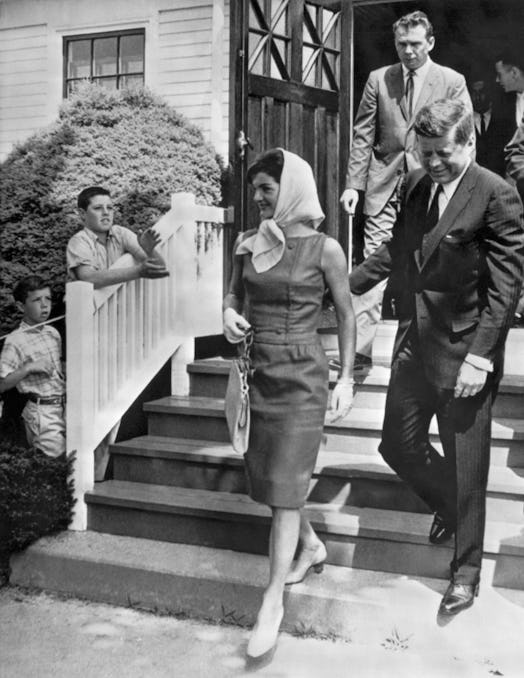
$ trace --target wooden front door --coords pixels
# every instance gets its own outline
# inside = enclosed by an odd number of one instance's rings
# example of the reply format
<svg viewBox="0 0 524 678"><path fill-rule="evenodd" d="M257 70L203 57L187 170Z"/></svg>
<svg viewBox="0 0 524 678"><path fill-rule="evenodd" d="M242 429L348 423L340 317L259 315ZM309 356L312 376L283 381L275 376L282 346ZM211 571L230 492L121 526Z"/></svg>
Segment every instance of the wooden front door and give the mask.
<svg viewBox="0 0 524 678"><path fill-rule="evenodd" d="M343 0L241 0L232 3L231 88L231 156L234 173L235 220L238 230L246 230L256 225L259 219L247 189L245 177L247 167L258 153L272 147L279 146L298 154L311 164L316 178L320 198L326 217L323 229L347 246L347 231L339 227L339 197L344 179L349 141L350 110L349 101L350 79L350 2Z"/></svg>

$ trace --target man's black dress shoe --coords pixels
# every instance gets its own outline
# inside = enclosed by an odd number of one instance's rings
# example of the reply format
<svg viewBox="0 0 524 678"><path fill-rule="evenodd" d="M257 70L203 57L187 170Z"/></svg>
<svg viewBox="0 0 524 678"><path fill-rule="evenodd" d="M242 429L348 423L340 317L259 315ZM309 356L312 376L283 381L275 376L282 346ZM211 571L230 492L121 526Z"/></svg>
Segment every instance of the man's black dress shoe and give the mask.
<svg viewBox="0 0 524 678"><path fill-rule="evenodd" d="M442 544L451 539L455 530L447 525L442 517L439 513L435 513L432 525L431 526L429 534L429 541L433 544Z"/></svg>
<svg viewBox="0 0 524 678"><path fill-rule="evenodd" d="M475 598L478 594L478 585L462 584L451 582L443 597L438 611L440 615L447 616L452 616L472 606Z"/></svg>

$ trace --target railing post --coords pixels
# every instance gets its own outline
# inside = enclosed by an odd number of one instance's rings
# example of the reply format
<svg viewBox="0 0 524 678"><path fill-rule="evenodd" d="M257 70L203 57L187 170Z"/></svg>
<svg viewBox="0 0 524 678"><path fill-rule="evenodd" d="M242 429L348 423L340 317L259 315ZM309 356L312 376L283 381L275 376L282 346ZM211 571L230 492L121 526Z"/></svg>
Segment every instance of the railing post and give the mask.
<svg viewBox="0 0 524 678"><path fill-rule="evenodd" d="M87 526L87 507L84 500L85 492L93 489L94 481L94 461L93 426L87 423L94 421L94 367L95 363L94 340L94 313L93 284L85 282L78 281L66 284L66 309L67 315L66 332L67 354L66 358L67 370L67 403L66 414L67 436L67 453L75 452L74 471L74 496L76 500L73 519L70 528L74 530L85 530Z"/></svg>

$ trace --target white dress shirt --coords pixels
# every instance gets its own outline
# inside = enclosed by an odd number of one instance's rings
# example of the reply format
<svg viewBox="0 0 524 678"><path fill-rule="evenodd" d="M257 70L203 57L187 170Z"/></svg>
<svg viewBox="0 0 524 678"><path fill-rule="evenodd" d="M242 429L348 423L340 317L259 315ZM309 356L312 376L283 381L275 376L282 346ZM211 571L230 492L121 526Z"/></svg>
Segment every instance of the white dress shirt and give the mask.
<svg viewBox="0 0 524 678"><path fill-rule="evenodd" d="M415 110L416 104L422 88L424 81L432 63L429 56L424 65L413 71L413 110ZM406 68L402 63L402 68L404 84L404 89L405 91L408 74L410 69Z"/></svg>
<svg viewBox="0 0 524 678"><path fill-rule="evenodd" d="M473 114L474 116L474 121L476 129L479 134L481 133L481 114L475 110ZM491 118L492 112L491 108L483 113L484 118L485 130L487 130L489 126Z"/></svg>
<svg viewBox="0 0 524 678"><path fill-rule="evenodd" d="M523 120L524 114L524 92L517 92L516 97L516 104L515 117L517 126L519 126Z"/></svg>

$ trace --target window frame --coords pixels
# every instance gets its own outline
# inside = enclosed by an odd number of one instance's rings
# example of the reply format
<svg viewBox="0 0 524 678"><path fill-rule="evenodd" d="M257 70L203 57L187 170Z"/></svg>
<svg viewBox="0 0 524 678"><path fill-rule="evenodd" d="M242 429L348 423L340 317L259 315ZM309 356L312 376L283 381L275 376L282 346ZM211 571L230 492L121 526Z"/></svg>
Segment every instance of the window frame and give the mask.
<svg viewBox="0 0 524 678"><path fill-rule="evenodd" d="M87 80L91 82L105 79L116 78L117 85L116 90L120 89L119 85L121 78L128 76L142 75L145 84L146 64L145 33L145 28L137 28L135 29L128 29L93 32L82 34L71 35L63 37L63 85L62 92L64 100L68 98L68 85L70 82ZM115 74L107 76L93 76L94 52L94 40L104 38L112 38L117 37L117 69ZM124 73L119 73L120 63L120 38L130 35L138 35L143 37L143 69L141 72ZM68 78L68 52L70 43L89 39L90 43L90 76L85 78Z"/></svg>

